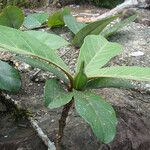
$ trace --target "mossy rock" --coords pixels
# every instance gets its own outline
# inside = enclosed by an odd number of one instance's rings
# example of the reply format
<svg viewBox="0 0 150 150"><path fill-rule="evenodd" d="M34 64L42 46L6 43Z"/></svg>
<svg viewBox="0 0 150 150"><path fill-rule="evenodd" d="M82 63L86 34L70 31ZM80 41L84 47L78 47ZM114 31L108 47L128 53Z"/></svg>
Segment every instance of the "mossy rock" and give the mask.
<svg viewBox="0 0 150 150"><path fill-rule="evenodd" d="M89 3L100 7L111 8L113 8L117 5L125 1L123 0L58 0L62 6L74 3L79 4Z"/></svg>
<svg viewBox="0 0 150 150"><path fill-rule="evenodd" d="M21 7L32 8L42 6L48 6L49 2L56 1L61 2L59 3L63 6L70 4L77 3L75 4L80 4L89 3L100 7L111 8L112 8L119 4L123 2L125 0L8 0L10 1L4 0L0 0L0 5L1 3L0 7L3 8L8 5L14 5L14 4Z"/></svg>
<svg viewBox="0 0 150 150"><path fill-rule="evenodd" d="M27 7L28 8L32 6L33 4L28 0L8 0L10 1L4 0L0 0L1 5L1 9L2 9L9 5L16 5L22 7Z"/></svg>
<svg viewBox="0 0 150 150"><path fill-rule="evenodd" d="M6 0L0 0L0 8L2 9L6 7L8 5L16 5L20 7L31 8L43 6L47 6L49 4L49 0L8 0L10 1Z"/></svg>
<svg viewBox="0 0 150 150"><path fill-rule="evenodd" d="M102 7L109 8L113 8L119 4L122 4L120 3L124 2L124 0L88 0L88 2L97 6ZM85 2L87 2L87 0L82 0Z"/></svg>

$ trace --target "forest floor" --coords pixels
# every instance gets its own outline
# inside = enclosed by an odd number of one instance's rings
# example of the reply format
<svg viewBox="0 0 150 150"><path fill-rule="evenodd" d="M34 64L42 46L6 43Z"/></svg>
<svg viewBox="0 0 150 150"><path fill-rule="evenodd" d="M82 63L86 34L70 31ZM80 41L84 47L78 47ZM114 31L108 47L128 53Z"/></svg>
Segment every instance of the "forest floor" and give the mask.
<svg viewBox="0 0 150 150"><path fill-rule="evenodd" d="M101 95L114 105L119 122L117 129L117 135L113 142L109 144L102 144L96 139L89 126L75 111L73 106L67 119L67 124L62 142L62 150L135 150L149 150L150 146L150 83L135 83L141 87L140 89L145 89L145 91L141 90L135 91L130 91L118 89L107 89L95 90L95 92ZM10 62L11 60L21 73L23 87L18 94L14 95L7 93L0 97L0 150L46 150L47 148L30 125L28 121L24 115L16 116L16 114L9 103L5 103L9 98L14 100L19 103L22 109L26 109L32 112L32 116L38 123L44 132L49 136L50 140L55 142L55 136L58 129L58 120L60 116L62 108L50 110L44 107L43 100L43 93L44 83L47 78L51 78L54 76L48 72L44 72L36 68L32 68L32 67L15 59L10 53L0 53L0 59ZM136 10L139 12L140 16L136 23L132 23L120 31L117 35L113 36L110 40L120 43L124 46L124 52L120 55L111 61L110 65L134 65L150 67L150 53L149 49L150 41L150 29L149 25L150 17L150 10ZM81 21L90 21L91 17L95 17L109 10L106 9L102 9L87 5L81 6L71 5L73 15L77 16L77 19ZM58 51L60 55L63 55L63 58L70 67L73 72L74 70L76 59L80 50L70 46L62 48ZM65 37L66 39L70 39L71 35L67 28L65 27L61 29L54 29L53 32ZM50 13L54 12L57 8L50 7L46 8L40 8L32 10L24 10L27 12L25 13L34 12L46 11ZM48 28L44 29L40 29L49 32ZM19 119L15 122L16 117Z"/></svg>

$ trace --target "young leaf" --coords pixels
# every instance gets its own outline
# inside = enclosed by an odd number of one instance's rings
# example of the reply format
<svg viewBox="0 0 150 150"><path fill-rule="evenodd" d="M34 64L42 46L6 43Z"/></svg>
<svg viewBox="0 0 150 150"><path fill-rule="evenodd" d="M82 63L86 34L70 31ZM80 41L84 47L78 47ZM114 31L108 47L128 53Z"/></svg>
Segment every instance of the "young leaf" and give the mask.
<svg viewBox="0 0 150 150"><path fill-rule="evenodd" d="M136 13L135 15L133 15L128 18L121 21L120 21L112 26L110 26L110 27L103 30L100 34L105 37L107 38L107 37L111 36L121 29L122 28L126 26L132 22L137 18L137 17Z"/></svg>
<svg viewBox="0 0 150 150"><path fill-rule="evenodd" d="M57 67L61 69L64 72L71 78L68 67L66 65L61 58L57 55L55 51L51 49L40 41L26 33L21 31L6 27L2 26L0 26L0 47L3 49L0 49L1 50L6 51L10 51L15 53L29 55L35 58L38 58L47 62L50 64L52 64Z"/></svg>
<svg viewBox="0 0 150 150"><path fill-rule="evenodd" d="M101 33L99 32L103 32L102 31L108 24L120 16L111 16L111 17L101 20L93 22L89 24L80 30L75 36L72 42L75 46L80 47L81 47L82 43L83 43L84 39L87 35L93 34L97 35Z"/></svg>
<svg viewBox="0 0 150 150"><path fill-rule="evenodd" d="M104 100L100 96L93 94L95 93L87 92L78 92L76 91L74 96L75 102L75 107L77 111L80 115L82 117L86 120L85 121L89 123L94 133L97 137L100 140L105 143L108 143L112 141L115 136L116 132L117 120L114 109L111 106L111 105Z"/></svg>
<svg viewBox="0 0 150 150"><path fill-rule="evenodd" d="M56 12L50 16L49 15L48 22L48 26L53 27L64 26L65 25L63 17L66 15L69 15L70 13L70 9L69 8L66 8L62 9Z"/></svg>
<svg viewBox="0 0 150 150"><path fill-rule="evenodd" d="M134 89L134 85L130 82L129 81L129 80L114 78L100 77L102 78L99 78L92 80L88 82L86 88L96 89L99 88L112 88L110 87L114 88L118 88L129 89Z"/></svg>
<svg viewBox="0 0 150 150"><path fill-rule="evenodd" d="M45 71L48 71L52 73L59 78L59 79L68 84L69 82L69 81L65 75L61 70L57 68L52 65L51 65L46 62L39 59L29 57L29 56L22 55L18 55L17 57L16 55L16 58L32 66L33 67L35 67L41 69Z"/></svg>
<svg viewBox="0 0 150 150"><path fill-rule="evenodd" d="M28 29L31 29L39 27L43 24L47 22L48 20L48 18L49 14L44 12L45 13L38 13L30 14L26 17L25 18L23 25Z"/></svg>
<svg viewBox="0 0 150 150"><path fill-rule="evenodd" d="M86 85L88 80L86 75L84 71L84 60L81 64L79 71L76 75L74 79L73 86L74 84L74 89L79 90L83 90L83 89Z"/></svg>
<svg viewBox="0 0 150 150"><path fill-rule="evenodd" d="M24 19L24 14L22 10L15 6L7 6L7 7L3 9L3 10L0 14L0 25L6 26L14 28L19 29L23 23Z"/></svg>
<svg viewBox="0 0 150 150"><path fill-rule="evenodd" d="M105 38L100 35L90 35L86 37L82 46L80 50L80 52L77 63L77 71L78 71L80 66L83 61L85 62L85 74L92 71L93 70L97 70L102 67L112 58L117 55L121 52L122 46L116 43L108 42Z"/></svg>
<svg viewBox="0 0 150 150"><path fill-rule="evenodd" d="M146 67L128 66L117 66L113 67L108 67L100 69L95 69L94 71L94 69L88 72L87 75L90 78L107 77L118 78L134 80L145 81L150 81L150 68Z"/></svg>
<svg viewBox="0 0 150 150"><path fill-rule="evenodd" d="M34 36L33 37L38 39L38 40L46 45L50 48L55 50L60 48L69 44L66 40L59 36L54 34L46 33L48 32L34 31L26 31L26 34L27 32L30 36Z"/></svg>
<svg viewBox="0 0 150 150"><path fill-rule="evenodd" d="M0 60L0 89L5 90L12 92L16 92L20 89L21 85L21 79L18 71L6 63Z"/></svg>
<svg viewBox="0 0 150 150"><path fill-rule="evenodd" d="M70 101L71 101L73 96L73 92L69 92L65 91L58 81L53 79L50 79L46 81L44 93L44 97L45 105L48 107L52 109L55 108L60 107L66 104Z"/></svg>
<svg viewBox="0 0 150 150"><path fill-rule="evenodd" d="M86 26L86 24L85 23L77 22L77 20L75 19L76 18L71 15L65 15L64 17L64 21L68 28L75 34L79 32L82 28Z"/></svg>

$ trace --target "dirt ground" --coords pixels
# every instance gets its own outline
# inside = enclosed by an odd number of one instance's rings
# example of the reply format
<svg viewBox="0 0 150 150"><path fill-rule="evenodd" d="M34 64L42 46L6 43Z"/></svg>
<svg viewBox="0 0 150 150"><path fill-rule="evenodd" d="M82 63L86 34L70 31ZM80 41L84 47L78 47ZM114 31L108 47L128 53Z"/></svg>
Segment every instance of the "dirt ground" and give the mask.
<svg viewBox="0 0 150 150"><path fill-rule="evenodd" d="M140 83L140 87L146 89L146 91L138 90L140 91L130 91L118 89L107 89L95 90L95 92L101 95L110 102L111 102L116 111L118 119L117 135L111 144L103 144L99 142L93 134L88 124L78 115L73 106L67 119L67 124L62 143L62 150L150 150L150 100L149 83ZM46 79L53 76L46 72L41 71L37 74L38 69L35 69L25 64L14 59L14 57L9 54L6 55L2 53L0 58L8 61L12 60L14 64L20 70L22 78L22 89L16 96L6 92L11 98L18 102L23 109L26 109L32 112L33 118L37 121L39 125L51 140L55 142L55 136L58 129L58 120L60 116L62 108L50 110L43 105L43 93L44 83ZM13 110L3 102L8 97L1 97L0 106L0 150L46 150L47 148L31 127L28 121L25 117L21 116L16 123L15 119L15 115ZM131 65L146 66L150 67L150 54L149 50L150 34L150 30L147 23L145 26L137 23L134 23L127 27L126 27L110 40L120 42L124 47L124 53L111 61L110 65ZM73 10L73 14L77 16L81 19L85 18L87 21L93 14L96 15L108 10L104 10L91 6L71 6ZM65 54L63 58L70 67L71 70L74 71L74 66L79 50L72 47L66 47L59 50L60 55ZM66 39L70 38L70 33L66 33L67 29L63 27L63 30L56 29L52 32L63 35ZM131 54L136 51L140 51L145 53L141 56L136 57ZM50 12L56 10L48 7L46 11ZM33 10L36 11L41 11L44 9Z"/></svg>

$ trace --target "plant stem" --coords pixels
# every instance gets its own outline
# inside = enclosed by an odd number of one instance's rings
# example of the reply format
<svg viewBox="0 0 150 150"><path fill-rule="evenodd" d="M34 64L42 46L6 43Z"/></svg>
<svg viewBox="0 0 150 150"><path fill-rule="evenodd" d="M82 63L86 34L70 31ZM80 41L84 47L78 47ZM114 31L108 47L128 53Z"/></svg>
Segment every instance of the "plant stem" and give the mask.
<svg viewBox="0 0 150 150"><path fill-rule="evenodd" d="M45 24L46 25L41 25L40 27L36 27L29 29L32 30L36 30L41 29L49 27ZM25 29L21 30L24 31L30 30L24 26Z"/></svg>
<svg viewBox="0 0 150 150"><path fill-rule="evenodd" d="M65 105L63 109L61 114L61 118L59 120L59 127L58 134L56 136L56 150L61 150L61 141L64 134L64 129L66 125L66 120L68 116L69 111L74 101L73 102L73 98L69 103Z"/></svg>

